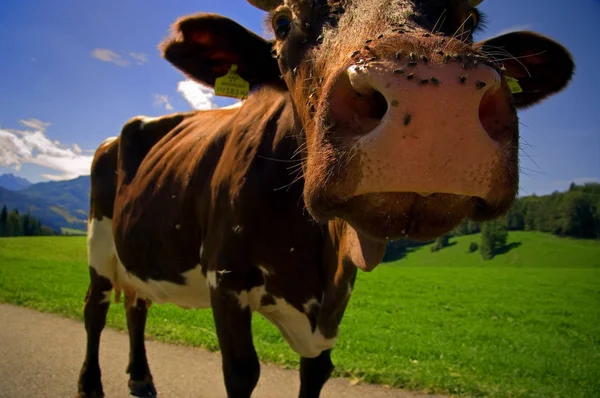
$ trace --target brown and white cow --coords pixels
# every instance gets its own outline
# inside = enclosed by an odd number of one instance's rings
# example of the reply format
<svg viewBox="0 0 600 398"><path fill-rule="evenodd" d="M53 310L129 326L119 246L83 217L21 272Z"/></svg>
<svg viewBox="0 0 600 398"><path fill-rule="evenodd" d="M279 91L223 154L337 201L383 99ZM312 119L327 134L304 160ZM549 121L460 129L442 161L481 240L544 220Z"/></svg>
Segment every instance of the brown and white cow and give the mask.
<svg viewBox="0 0 600 398"><path fill-rule="evenodd" d="M381 261L387 240L404 237L425 240L447 232L464 219L487 220L504 215L516 196L518 184L518 119L515 110L533 105L567 87L575 67L568 51L552 40L531 32L514 32L474 44L472 37L482 17L472 0L252 0L253 4L267 11L275 39L269 42L229 19L215 14L198 14L176 21L172 36L161 47L165 58L188 76L210 87L236 63L240 75L251 84L251 94L240 107L175 114L154 119L136 117L125 124L119 137L100 146L93 161L89 243L90 284L84 310L88 349L79 380L79 397L103 396L97 352L112 289L125 291L130 344L130 391L142 397L156 394L145 353L144 330L149 302L174 303L185 308L212 308L222 356L225 383L229 397L250 397L261 371L251 336L251 313L258 312L278 327L290 347L300 355L300 397L318 397L332 370L330 356L358 269L371 270ZM508 89L507 77L517 79L521 90Z"/></svg>

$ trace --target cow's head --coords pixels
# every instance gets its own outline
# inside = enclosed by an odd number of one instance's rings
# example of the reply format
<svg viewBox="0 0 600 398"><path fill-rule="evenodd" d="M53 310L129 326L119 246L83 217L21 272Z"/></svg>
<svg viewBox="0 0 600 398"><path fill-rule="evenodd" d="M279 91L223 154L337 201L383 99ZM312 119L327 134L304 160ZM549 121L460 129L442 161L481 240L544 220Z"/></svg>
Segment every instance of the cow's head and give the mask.
<svg viewBox="0 0 600 398"><path fill-rule="evenodd" d="M303 131L306 147L304 196L307 208L318 221L343 218L361 233L379 240L408 236L415 239L429 239L447 232L467 217L479 221L492 219L504 214L513 202L518 189L518 161L519 127L516 110L533 105L565 88L573 73L574 65L569 52L555 41L532 32L514 32L473 44L473 32L481 26L482 16L476 7L480 0L249 0L252 4L268 12L267 21L276 39L267 41L228 19L214 14L200 14L182 19L175 24L176 35L163 45L164 57L198 82L210 85L227 72L231 64L237 64L241 75L253 85L277 85L289 92L294 103L299 131ZM517 79L522 91L511 93L507 78Z"/></svg>

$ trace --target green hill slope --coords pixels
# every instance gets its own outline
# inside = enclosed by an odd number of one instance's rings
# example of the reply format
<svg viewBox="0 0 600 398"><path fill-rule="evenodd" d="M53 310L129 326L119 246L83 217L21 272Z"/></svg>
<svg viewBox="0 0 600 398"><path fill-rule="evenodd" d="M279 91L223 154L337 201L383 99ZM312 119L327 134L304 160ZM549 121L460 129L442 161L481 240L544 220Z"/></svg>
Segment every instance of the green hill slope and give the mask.
<svg viewBox="0 0 600 398"><path fill-rule="evenodd" d="M500 254L488 261L483 260L478 252L467 254L469 244L473 242L480 243L480 234L450 238L450 246L434 253L430 251L429 245L407 250L407 256L388 265L408 267L457 267L542 267L546 268L561 267L600 267L600 241L570 239L539 232L510 231L508 235L506 253Z"/></svg>

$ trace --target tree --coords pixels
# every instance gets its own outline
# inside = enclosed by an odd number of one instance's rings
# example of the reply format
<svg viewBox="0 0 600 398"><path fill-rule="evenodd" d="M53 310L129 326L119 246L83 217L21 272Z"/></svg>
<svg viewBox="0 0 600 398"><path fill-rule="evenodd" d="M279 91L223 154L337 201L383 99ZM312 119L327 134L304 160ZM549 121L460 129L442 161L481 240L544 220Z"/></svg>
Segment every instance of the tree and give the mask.
<svg viewBox="0 0 600 398"><path fill-rule="evenodd" d="M0 237L8 236L8 225L7 227L8 219L8 213L6 205L4 205L0 213Z"/></svg>
<svg viewBox="0 0 600 398"><path fill-rule="evenodd" d="M41 222L34 217L28 212L22 215L21 216L16 208L9 212L5 204L0 212L0 236L10 237L23 236L57 235L51 228L45 227L41 225Z"/></svg>
<svg viewBox="0 0 600 398"><path fill-rule="evenodd" d="M498 250L506 245L508 234L503 222L500 220L496 220L484 224L482 228L480 251L481 255L484 260L488 260L494 257Z"/></svg>
<svg viewBox="0 0 600 398"><path fill-rule="evenodd" d="M473 253L477 251L479 246L478 245L476 242L471 242L469 246L469 250L468 251L469 253Z"/></svg>
<svg viewBox="0 0 600 398"><path fill-rule="evenodd" d="M595 209L589 197L585 193L579 192L569 192L564 198L561 208L561 224L559 229L561 235L585 238L595 238L596 234L594 217Z"/></svg>
<svg viewBox="0 0 600 398"><path fill-rule="evenodd" d="M448 234L444 234L437 239L436 240L431 247L431 252L435 252L440 250L448 246L449 246L449 240L450 236Z"/></svg>
<svg viewBox="0 0 600 398"><path fill-rule="evenodd" d="M472 220L465 219L450 233L450 236L461 236L475 234L480 232L480 225Z"/></svg>
<svg viewBox="0 0 600 398"><path fill-rule="evenodd" d="M12 210L7 217L7 236L15 237L16 236L21 236L22 233L21 219L17 210Z"/></svg>
<svg viewBox="0 0 600 398"><path fill-rule="evenodd" d="M452 234L454 235L452 236L459 236L468 235L469 233L469 231L468 226L469 228L468 222L467 220L463 220L455 229Z"/></svg>
<svg viewBox="0 0 600 398"><path fill-rule="evenodd" d="M53 236L58 234L51 228L46 226L41 226L40 231L40 236Z"/></svg>
<svg viewBox="0 0 600 398"><path fill-rule="evenodd" d="M506 228L509 230L525 230L525 207L522 201L517 200L506 215Z"/></svg>
<svg viewBox="0 0 600 398"><path fill-rule="evenodd" d="M21 231L23 236L32 236L31 233L30 226L31 218L30 213L25 213L20 217L21 225Z"/></svg>

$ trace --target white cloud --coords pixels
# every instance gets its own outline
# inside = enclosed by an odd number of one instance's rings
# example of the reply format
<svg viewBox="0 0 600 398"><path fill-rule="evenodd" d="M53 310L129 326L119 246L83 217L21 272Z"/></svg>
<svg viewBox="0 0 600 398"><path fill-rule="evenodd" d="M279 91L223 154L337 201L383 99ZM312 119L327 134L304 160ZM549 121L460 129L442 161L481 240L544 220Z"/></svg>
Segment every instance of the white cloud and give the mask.
<svg viewBox="0 0 600 398"><path fill-rule="evenodd" d="M127 60L123 59L120 55L109 49L101 48L96 48L91 53L92 57L97 59L103 62L111 63L121 67L126 67L131 63Z"/></svg>
<svg viewBox="0 0 600 398"><path fill-rule="evenodd" d="M45 128L51 124L31 119L20 122L32 130L12 130L0 128L0 166L8 167L18 171L23 164L32 164L44 167L54 171L41 176L53 180L62 180L75 178L81 175L89 175L93 155L83 155L80 147L76 143L71 147L63 145L58 141L49 139L45 132Z"/></svg>
<svg viewBox="0 0 600 398"><path fill-rule="evenodd" d="M48 122L44 122L38 119L32 118L30 119L20 120L20 123L34 130L39 131L44 131L52 124Z"/></svg>
<svg viewBox="0 0 600 398"><path fill-rule="evenodd" d="M129 55L138 62L139 66L148 62L148 58L146 54L142 53L130 52Z"/></svg>
<svg viewBox="0 0 600 398"><path fill-rule="evenodd" d="M159 107L163 107L168 111L173 111L174 109L170 102L170 101L167 95L154 94L155 102L155 106Z"/></svg>
<svg viewBox="0 0 600 398"><path fill-rule="evenodd" d="M218 107L214 100L215 95L213 89L205 87L189 79L184 81L179 81L177 89L194 109L199 110L206 110L215 109Z"/></svg>

